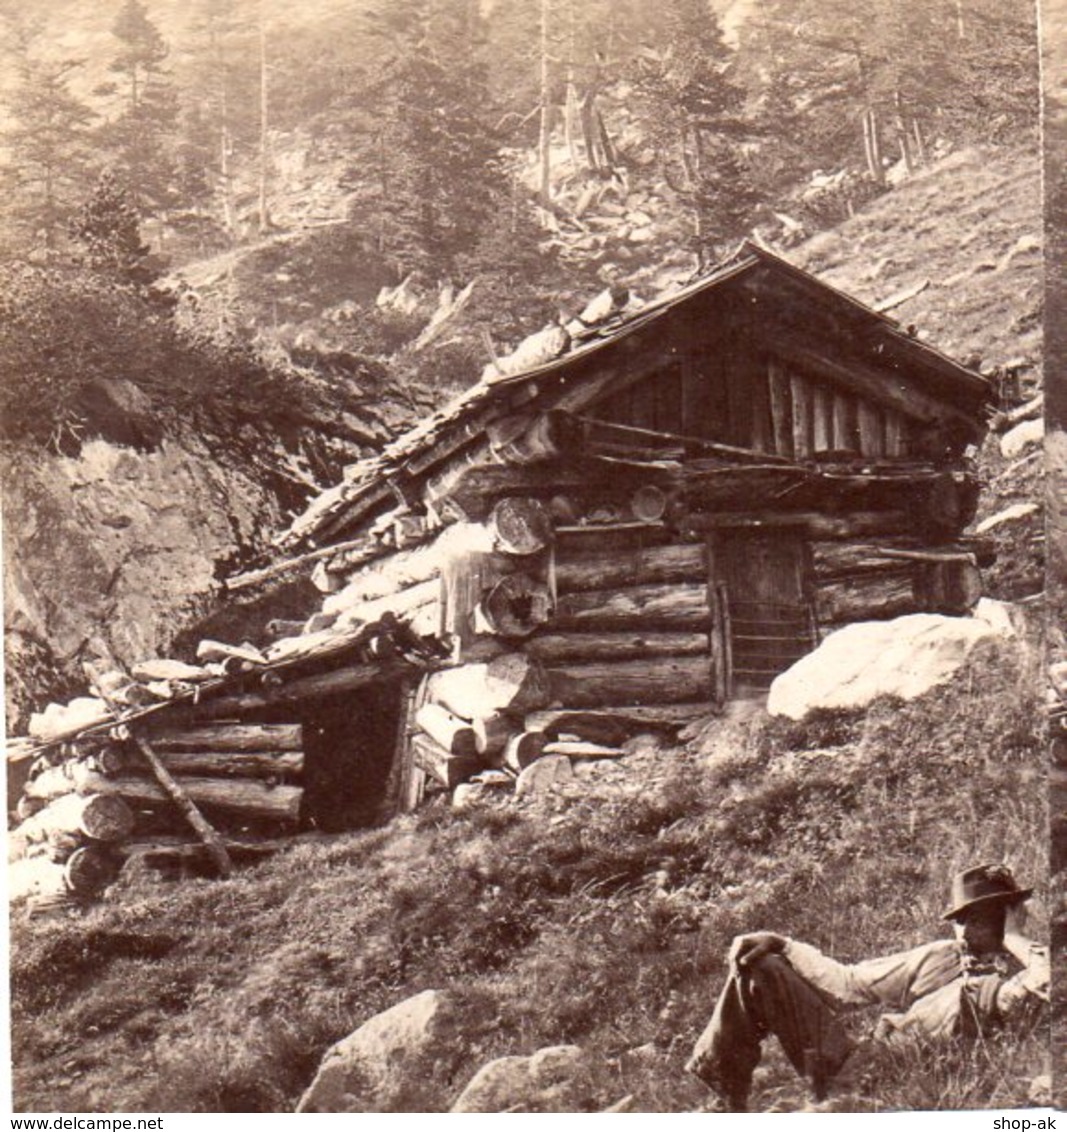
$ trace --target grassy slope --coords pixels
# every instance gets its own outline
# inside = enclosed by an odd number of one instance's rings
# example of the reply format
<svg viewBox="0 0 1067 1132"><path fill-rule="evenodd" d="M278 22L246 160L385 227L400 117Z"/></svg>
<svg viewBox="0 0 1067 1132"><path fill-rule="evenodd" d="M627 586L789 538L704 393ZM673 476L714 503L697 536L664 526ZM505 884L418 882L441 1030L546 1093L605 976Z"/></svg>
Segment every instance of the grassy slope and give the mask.
<svg viewBox="0 0 1067 1132"><path fill-rule="evenodd" d="M1067 187L1067 4L1060 0L1044 0L1042 6L1045 102L1044 118L1046 214L1048 244L1046 271L1049 395L1047 419L1052 427L1046 449L1049 468L1049 525L1049 630L1050 660L1067 660L1067 417ZM1054 973L1053 1070L1059 1108L1067 1107L1067 986L1062 974L1067 970L1067 790L1061 785L1051 791L1052 864L1055 901L1053 911ZM1062 769L1063 753L1057 755Z"/></svg>
<svg viewBox="0 0 1067 1132"><path fill-rule="evenodd" d="M475 1068L490 1057L573 1040L597 1055L588 1090L590 1108L633 1092L645 1111L694 1110L708 1099L681 1069L723 977L722 951L737 930L772 926L856 959L940 935L946 876L973 858L1007 858L1026 879L1044 875L1045 811L1033 655L1002 649L976 662L944 692L907 706L880 703L864 718L835 717L804 725L717 722L682 751L635 756L600 782L539 803L453 816L441 802L385 829L297 847L223 885L201 880L163 887L134 879L83 918L41 927L15 919L12 965L16 1108L23 1110L284 1110L293 1104L327 1046L376 1012L426 987L452 988L466 1000L463 1042L453 1071L400 1092L389 1106L402 1111L446 1109ZM996 1051L936 1060L911 1051L866 1054L837 1104L845 1110L1025 1104L1030 1077L1042 1071L1042 1044L1032 1037ZM776 1054L758 1080L757 1104L789 1110L807 1103ZM1040 886L1035 928L1044 920Z"/></svg>
<svg viewBox="0 0 1067 1132"><path fill-rule="evenodd" d="M891 193L876 200L843 225L819 235L789 254L796 263L865 302L876 303L928 280L925 290L889 312L904 326L915 325L919 337L959 360L981 360L984 370L1022 359L1032 368L1024 376L1039 386L1043 351L1043 295L1041 185L1040 161L1037 152L974 149L957 152L923 171ZM1042 591L1044 578L1043 516L1039 513L993 528L999 562L986 576L987 592L1012 601ZM979 471L985 483L978 520L1018 503L1043 501L1043 466L1031 448L1029 461L1005 460L1000 454L997 437L991 437L979 455Z"/></svg>

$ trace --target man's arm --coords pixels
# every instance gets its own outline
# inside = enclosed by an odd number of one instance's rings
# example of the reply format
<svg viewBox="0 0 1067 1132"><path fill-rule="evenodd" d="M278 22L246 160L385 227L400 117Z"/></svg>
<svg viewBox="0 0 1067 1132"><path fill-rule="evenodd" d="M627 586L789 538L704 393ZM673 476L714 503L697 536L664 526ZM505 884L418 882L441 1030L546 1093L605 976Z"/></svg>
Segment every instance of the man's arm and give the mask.
<svg viewBox="0 0 1067 1132"><path fill-rule="evenodd" d="M1009 908L1007 913L1003 943L1004 947L1022 966L1023 970L1003 983L997 993L997 1007L1002 1016L1007 1017L1020 1008L1031 996L1048 1003L1050 995L1050 964L1048 948L1040 945L1024 935L1026 914L1024 905L1020 903Z"/></svg>
<svg viewBox="0 0 1067 1132"><path fill-rule="evenodd" d="M798 973L841 1006L858 1006L878 1004L897 1010L907 1009L916 999L952 981L960 972L960 949L952 940L939 940L909 950L851 964L838 962L807 944L789 940L782 953Z"/></svg>

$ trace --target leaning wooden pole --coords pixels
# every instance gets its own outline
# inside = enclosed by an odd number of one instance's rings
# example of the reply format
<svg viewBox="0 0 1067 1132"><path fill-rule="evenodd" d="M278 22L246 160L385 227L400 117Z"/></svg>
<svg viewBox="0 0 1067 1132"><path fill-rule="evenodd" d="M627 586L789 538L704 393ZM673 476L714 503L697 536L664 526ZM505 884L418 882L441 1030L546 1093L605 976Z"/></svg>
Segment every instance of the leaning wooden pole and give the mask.
<svg viewBox="0 0 1067 1132"><path fill-rule="evenodd" d="M165 767L147 740L135 736L134 741L138 749L151 768L161 787L176 805L205 846L221 877L229 876L233 868L231 859L219 835Z"/></svg>

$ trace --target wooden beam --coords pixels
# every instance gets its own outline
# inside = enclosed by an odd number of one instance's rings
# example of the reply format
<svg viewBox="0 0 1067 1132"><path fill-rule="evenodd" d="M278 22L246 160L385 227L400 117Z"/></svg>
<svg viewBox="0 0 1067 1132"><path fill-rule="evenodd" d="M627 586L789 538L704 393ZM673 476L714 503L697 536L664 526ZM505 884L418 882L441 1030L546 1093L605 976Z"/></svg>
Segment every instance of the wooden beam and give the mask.
<svg viewBox="0 0 1067 1132"><path fill-rule="evenodd" d="M795 332L768 326L766 333L787 356L794 358L814 375L821 375L879 404L896 410L906 417L926 423L952 422L965 425L975 437L982 435L983 425L975 416L952 404L936 399L921 389L907 371L880 370L870 362L850 356L843 359L829 356L814 343L807 341Z"/></svg>
<svg viewBox="0 0 1067 1132"><path fill-rule="evenodd" d="M301 724L249 724L223 723L189 728L178 731L170 730L151 732L147 735L157 752L170 751L299 752L303 744Z"/></svg>
<svg viewBox="0 0 1067 1132"><path fill-rule="evenodd" d="M914 531L914 517L903 511L890 510L873 512L855 512L836 516L815 512L743 512L693 513L686 517L685 526L692 531L711 531L735 528L756 529L773 529L785 527L803 528L811 538L840 539L874 535L907 534Z"/></svg>
<svg viewBox="0 0 1067 1132"><path fill-rule="evenodd" d="M636 661L605 662L558 666L549 669L554 699L570 707L689 702L699 697L706 697L710 709L713 692L713 677L710 659L706 657L648 658Z"/></svg>
<svg viewBox="0 0 1067 1132"><path fill-rule="evenodd" d="M699 542L622 550L603 550L598 548L579 553L570 546L557 546L555 560L556 585L559 593L630 585L702 580L706 571L704 548Z"/></svg>
<svg viewBox="0 0 1067 1132"><path fill-rule="evenodd" d="M638 626L679 625L706 626L711 615L707 605L705 585L696 583L674 583L585 591L559 595L555 616L548 624L553 630L565 627L576 629L615 626L622 628L634 628Z"/></svg>
<svg viewBox="0 0 1067 1132"><path fill-rule="evenodd" d="M560 661L627 659L689 655L707 655L709 651L708 633L702 632L605 632L546 633L531 638L524 644L524 651L536 657L547 665Z"/></svg>
<svg viewBox="0 0 1067 1132"><path fill-rule="evenodd" d="M232 871L232 861L218 834L213 827L203 816L196 805L163 764L149 742L144 737L134 736L134 743L151 770L159 785L176 806L205 846L221 877L227 877Z"/></svg>
<svg viewBox="0 0 1067 1132"><path fill-rule="evenodd" d="M303 677L259 690L235 693L202 703L197 710L198 717L205 719L237 716L275 706L293 704L351 692L393 679L409 669L394 662L390 664L356 665L321 674Z"/></svg>

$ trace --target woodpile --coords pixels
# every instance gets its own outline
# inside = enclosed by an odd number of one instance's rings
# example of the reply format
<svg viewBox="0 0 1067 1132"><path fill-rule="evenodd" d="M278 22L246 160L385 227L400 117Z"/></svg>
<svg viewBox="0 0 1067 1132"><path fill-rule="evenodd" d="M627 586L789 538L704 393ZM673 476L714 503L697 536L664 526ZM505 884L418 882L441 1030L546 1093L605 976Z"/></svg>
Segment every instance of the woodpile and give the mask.
<svg viewBox="0 0 1067 1132"><path fill-rule="evenodd" d="M39 759L24 787L22 812L28 814L9 836L9 855L12 860L12 896L44 900L48 906L63 907L66 901L91 899L113 881L135 845L153 844L155 853L163 852L158 838L170 838L169 855L210 864L222 876L232 867L225 840L257 833L261 841L268 833L295 833L301 814L304 763L302 728L297 724L210 723L181 730L146 727L137 735L120 726L104 737L73 741ZM175 825L187 829L183 837L174 838Z"/></svg>

